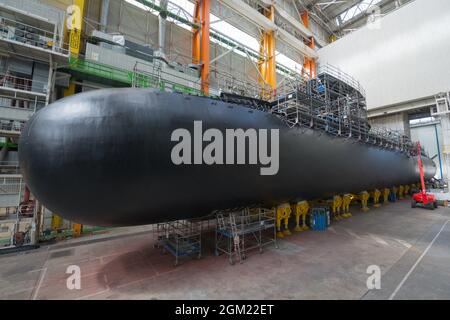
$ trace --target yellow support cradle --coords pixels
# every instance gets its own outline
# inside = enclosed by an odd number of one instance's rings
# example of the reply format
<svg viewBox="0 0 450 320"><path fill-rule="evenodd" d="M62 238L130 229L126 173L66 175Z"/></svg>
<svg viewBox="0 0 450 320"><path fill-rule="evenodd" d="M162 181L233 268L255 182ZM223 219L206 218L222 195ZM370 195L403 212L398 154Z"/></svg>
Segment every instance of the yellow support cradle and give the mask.
<svg viewBox="0 0 450 320"><path fill-rule="evenodd" d="M410 186L408 185L404 185L404 193L405 197L409 195L410 193Z"/></svg>
<svg viewBox="0 0 450 320"><path fill-rule="evenodd" d="M333 198L332 204L331 206L333 217L337 220L341 219L341 209L343 204L343 200L341 196L337 195L336 194Z"/></svg>
<svg viewBox="0 0 450 320"><path fill-rule="evenodd" d="M69 50L71 55L76 56L80 53L81 45L81 38L83 23L84 16L85 0L73 0L72 3L70 16L67 17L66 26L66 33L68 34L69 46ZM74 95L76 90L76 86L74 83L70 83L69 87L64 90L64 97ZM82 231L82 224L74 223L72 225L73 236L77 236L81 235ZM52 219L53 222L53 216Z"/></svg>
<svg viewBox="0 0 450 320"><path fill-rule="evenodd" d="M369 210L368 205L369 194L367 191L363 191L357 195L353 196L361 202L361 209L363 212L367 212Z"/></svg>
<svg viewBox="0 0 450 320"><path fill-rule="evenodd" d="M282 238L286 235L291 235L291 233L288 228L288 222L292 211L291 207L288 202L283 204L279 205L276 210L276 219L277 233L277 237ZM281 230L281 223L283 219L284 221L284 225L285 227L283 233Z"/></svg>
<svg viewBox="0 0 450 320"><path fill-rule="evenodd" d="M395 195L396 199L398 199L398 188L395 186L393 186L392 189L392 191Z"/></svg>
<svg viewBox="0 0 450 320"><path fill-rule="evenodd" d="M373 206L376 208L380 207L379 198L380 200L381 195L381 191L377 189L376 189L370 193L371 198L372 196L373 202Z"/></svg>
<svg viewBox="0 0 450 320"><path fill-rule="evenodd" d="M388 188L384 188L383 191L383 203L386 204L388 203L389 199L390 189Z"/></svg>
<svg viewBox="0 0 450 320"><path fill-rule="evenodd" d="M295 229L294 230L298 232L304 231L309 229L309 228L306 224L306 217L308 213L310 207L308 202L306 201L300 201L295 204L296 225ZM302 224L300 227L300 217L302 217Z"/></svg>
<svg viewBox="0 0 450 320"><path fill-rule="evenodd" d="M405 186L401 185L398 188L398 198L401 199L399 200L404 199L404 187Z"/></svg>
<svg viewBox="0 0 450 320"><path fill-rule="evenodd" d="M342 217L343 217L347 218L352 216L349 209L350 207L351 202L353 198L353 195L349 194L344 194L342 198L342 208L343 212Z"/></svg>

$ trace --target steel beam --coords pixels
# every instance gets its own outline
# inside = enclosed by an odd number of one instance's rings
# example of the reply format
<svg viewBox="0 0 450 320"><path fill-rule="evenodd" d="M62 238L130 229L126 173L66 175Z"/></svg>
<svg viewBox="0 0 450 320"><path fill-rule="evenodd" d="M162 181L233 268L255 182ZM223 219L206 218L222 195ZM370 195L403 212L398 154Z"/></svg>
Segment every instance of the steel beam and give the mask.
<svg viewBox="0 0 450 320"><path fill-rule="evenodd" d="M256 10L240 0L218 0L225 5L250 21L254 23L264 31L274 31L279 40L285 43L301 54L307 57L315 59L318 58L318 54L312 49L305 45L302 41L283 29L278 27L275 23L260 13Z"/></svg>
<svg viewBox="0 0 450 320"><path fill-rule="evenodd" d="M317 69L316 62L315 60L305 56L302 73L307 73L309 78L312 79L316 78L317 73ZM302 20L304 25L309 28L309 13L308 11L304 11L301 15ZM309 42L306 44L312 49L316 48L315 47L315 40L313 37L309 37Z"/></svg>
<svg viewBox="0 0 450 320"><path fill-rule="evenodd" d="M260 44L260 54L262 58L259 62L259 68L260 74L259 81L262 87L262 96L268 99L273 98L276 88L275 48L276 46L274 31L270 30L263 30L261 37ZM274 22L275 14L275 7L272 5L267 8L269 10L264 10L264 16ZM266 83L270 87L266 89Z"/></svg>

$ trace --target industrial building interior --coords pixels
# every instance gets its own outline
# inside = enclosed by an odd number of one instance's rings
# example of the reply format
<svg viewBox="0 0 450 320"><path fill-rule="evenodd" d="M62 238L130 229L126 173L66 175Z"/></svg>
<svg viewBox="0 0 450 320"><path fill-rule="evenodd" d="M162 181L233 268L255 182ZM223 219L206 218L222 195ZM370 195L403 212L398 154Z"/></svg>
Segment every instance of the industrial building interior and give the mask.
<svg viewBox="0 0 450 320"><path fill-rule="evenodd" d="M450 4L448 0L23 0L0 0L0 300L107 299L262 299L352 299L450 299L450 221L448 181L450 170ZM118 227L101 223L88 225L47 207L48 198L27 183L34 165L20 166L23 141L32 141L33 126L26 124L35 115L55 107L47 105L110 90L125 94L131 106L140 98L128 92L147 92L218 104L239 105L249 110L238 122L263 112L278 116L287 129L313 130L311 152L325 145L324 138L373 149L368 157L350 149L344 158L337 154L324 162L328 168L310 166L294 169L309 171L321 181L320 187L300 181L282 183L323 190L323 197L312 197L269 205L223 206L204 215L190 216L172 212L177 219L160 219L148 224L128 222ZM96 187L102 178L93 176L91 180L76 184L94 197L102 198L108 211L126 207L130 191L123 196L118 192L107 195ZM244 174L241 183L226 175L202 191L223 184L222 191L254 189ZM391 184L361 190L366 174L393 180ZM68 207L92 209L99 202L81 201L74 191ZM385 162L377 152L391 153L409 160L398 164ZM42 158L51 157L45 143L57 141L52 130L40 144ZM348 182L347 171L338 166L341 161L364 173ZM116 190L133 189L134 174L120 180ZM395 174L403 169L416 180L406 183L394 181ZM154 192L141 192L137 202L153 202L158 196ZM205 177L185 174L194 190ZM421 205L415 196L430 193L434 201ZM126 122L124 116L119 137L138 124ZM332 193L335 186L344 181L354 189ZM51 180L52 168L32 175ZM51 190L70 188L71 177ZM133 142L119 152L133 154ZM253 182L256 189L269 184L260 180ZM423 181L431 162L435 171ZM327 183L317 171L330 172ZM71 287L67 278L78 275ZM167 181L176 181L173 174L167 174ZM159 186L166 191L166 181ZM70 152L63 147L60 153Z"/></svg>

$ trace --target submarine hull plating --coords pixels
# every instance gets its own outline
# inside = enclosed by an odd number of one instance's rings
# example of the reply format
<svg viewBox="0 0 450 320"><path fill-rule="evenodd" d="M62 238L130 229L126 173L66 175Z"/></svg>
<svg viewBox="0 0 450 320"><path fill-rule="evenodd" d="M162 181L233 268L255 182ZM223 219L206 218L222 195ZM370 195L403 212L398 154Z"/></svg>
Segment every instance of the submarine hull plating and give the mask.
<svg viewBox="0 0 450 320"><path fill-rule="evenodd" d="M53 212L75 222L101 226L117 226L136 225L203 216L214 210L256 204L276 204L281 202L316 198L417 182L419 178L417 159L401 153L341 137L333 137L323 132L301 127L290 128L276 115L208 98L128 88L98 90L61 99L37 112L28 122L23 131L19 145L19 161L26 182L39 201ZM223 165L190 164L175 165L171 158L172 147L178 143L170 140L174 129L184 128L192 132L194 121L202 121L203 129L215 128L223 132L229 128L279 129L279 169L276 175L260 175L261 165L247 164ZM432 160L423 157L426 179L433 177L436 169Z"/></svg>

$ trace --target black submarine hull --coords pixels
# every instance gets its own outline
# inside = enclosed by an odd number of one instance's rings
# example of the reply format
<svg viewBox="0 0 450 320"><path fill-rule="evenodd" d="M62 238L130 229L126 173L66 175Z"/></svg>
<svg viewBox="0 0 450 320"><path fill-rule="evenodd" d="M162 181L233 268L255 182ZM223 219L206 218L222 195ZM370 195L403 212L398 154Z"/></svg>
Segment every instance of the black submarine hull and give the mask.
<svg viewBox="0 0 450 320"><path fill-rule="evenodd" d="M75 95L57 101L39 111L27 123L19 141L19 161L26 183L39 201L53 212L72 221L90 225L107 226L137 225L204 216L214 210L257 204L276 204L281 202L332 196L339 193L349 193L418 182L419 178L417 159L395 151L340 137L333 137L324 132L301 127L290 128L278 117L269 113L213 99L142 89L125 88L121 89L103 89ZM175 129L184 128L192 131L194 121L202 121L203 129L214 128L224 131L230 128L279 129L279 171L273 175L261 175L261 165L247 164L222 165L190 164L174 165L170 154L176 142L170 140ZM433 160L423 157L426 180L433 177L436 169Z"/></svg>

